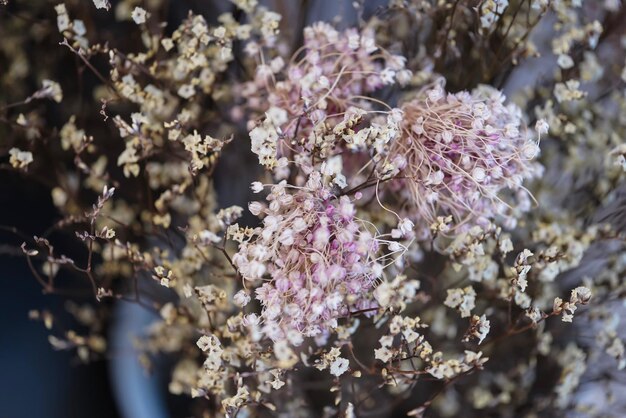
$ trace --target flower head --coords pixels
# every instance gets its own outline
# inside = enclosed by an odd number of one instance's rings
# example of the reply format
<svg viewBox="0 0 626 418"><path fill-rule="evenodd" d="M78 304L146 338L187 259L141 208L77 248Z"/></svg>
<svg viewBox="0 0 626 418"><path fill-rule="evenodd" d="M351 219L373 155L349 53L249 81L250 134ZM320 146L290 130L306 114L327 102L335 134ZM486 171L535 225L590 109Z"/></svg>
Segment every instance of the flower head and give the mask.
<svg viewBox="0 0 626 418"><path fill-rule="evenodd" d="M292 343L298 344L304 336L315 336L335 326L338 317L348 315L351 309L369 309L373 303L366 295L382 272L382 266L376 260L381 242L377 236L365 228L365 223L356 217L353 203L345 196L337 198L319 185L319 172L313 172L307 186L292 192L284 182L274 186L267 198L268 205L260 208L259 216L263 217L263 225L255 230L255 234L251 240L243 242L233 260L244 279L251 281L265 281L256 291L256 299L261 302L265 333L272 339L289 338Z"/></svg>
<svg viewBox="0 0 626 418"><path fill-rule="evenodd" d="M507 190L514 192L522 204L517 206L522 209L529 207L529 197L522 185L524 180L536 174L538 169L531 161L538 153L538 144L529 137L521 118L521 110L512 104L505 105L503 95L497 90L487 87L481 87L470 93L465 91L454 94L446 94L441 86L437 86L432 90L422 91L417 97L401 106L405 116L401 136L390 146L389 161L402 156L406 161L402 191L409 197L413 219L434 223L438 215L451 215L457 225L467 223L471 224L500 216L511 219L514 211L504 199L503 192Z"/></svg>
<svg viewBox="0 0 626 418"><path fill-rule="evenodd" d="M340 32L327 23L318 22L304 29L304 45L285 66L282 59L277 59L268 64L262 64L258 67L255 80L244 87L249 106L260 113L281 110L285 116L281 121L273 120L274 129L282 133L285 138L294 139L298 136L308 144L299 143L306 149L314 139L309 138L315 125L334 118L334 124L339 123L350 108L356 106L368 108L371 103L363 99L365 95L383 87L407 79L409 71L405 69L405 57L393 55L375 44L374 30L353 28ZM287 154L295 144L281 140L278 151L279 155ZM260 142L258 137L266 138L272 134L264 132L254 131L253 143ZM276 137L271 141L276 144Z"/></svg>

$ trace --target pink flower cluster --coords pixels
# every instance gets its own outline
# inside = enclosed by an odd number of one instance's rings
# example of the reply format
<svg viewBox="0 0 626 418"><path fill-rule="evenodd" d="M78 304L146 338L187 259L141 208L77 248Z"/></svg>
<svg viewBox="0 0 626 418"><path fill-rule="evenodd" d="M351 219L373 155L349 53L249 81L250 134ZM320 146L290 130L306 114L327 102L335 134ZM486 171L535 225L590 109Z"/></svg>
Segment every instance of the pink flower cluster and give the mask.
<svg viewBox="0 0 626 418"><path fill-rule="evenodd" d="M399 164L405 179L395 186L408 198L412 217L417 221L435 222L437 216L452 215L455 228L481 223L499 216L503 217L507 226L515 226L515 211L530 209L530 195L523 186L523 181L539 173L541 167L531 161L539 152L537 141L532 139L523 123L521 110L513 104L504 105L505 97L498 91L485 85L470 92L446 93L440 84L432 89L422 91L414 99L403 104L402 109L404 113L402 135L391 145L389 159ZM511 197L516 201L515 207L511 206Z"/></svg>
<svg viewBox="0 0 626 418"><path fill-rule="evenodd" d="M304 44L293 56L288 64L284 63L280 57L258 67L254 82L246 87L250 107L258 109L264 112L273 107L287 111L289 118L288 124L281 129L288 136L293 136L297 125L299 132L331 116L340 117L347 108L358 103L362 106L368 100L364 95L385 86L398 82L402 84L409 81L412 73L405 68L406 59L402 56L392 54L378 47L375 42L374 31L370 29L360 30L353 28L340 32L327 23L320 22L304 29Z"/></svg>
<svg viewBox="0 0 626 418"><path fill-rule="evenodd" d="M337 319L355 310L367 309L375 305L372 299L363 296L373 287L375 280L382 275L383 266L376 260L381 241L364 227L364 222L355 217L355 207L347 196L338 198L321 186L321 175L313 171L305 188L292 188L284 182L273 186L267 198L268 204L254 202L250 204L250 211L263 219L263 225L255 230L253 237L240 245L239 251L232 258L242 276L249 281L265 281L256 291L256 298L262 305L261 323L264 334L274 340L287 338L294 345L300 344L304 337L314 336L320 338L337 325Z"/></svg>

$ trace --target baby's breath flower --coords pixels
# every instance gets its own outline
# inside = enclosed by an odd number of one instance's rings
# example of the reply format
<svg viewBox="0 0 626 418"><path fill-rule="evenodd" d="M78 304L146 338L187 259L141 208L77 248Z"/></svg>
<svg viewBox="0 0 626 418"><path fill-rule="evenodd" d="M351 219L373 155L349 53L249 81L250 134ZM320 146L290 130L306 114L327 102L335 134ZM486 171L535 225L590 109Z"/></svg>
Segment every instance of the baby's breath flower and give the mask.
<svg viewBox="0 0 626 418"><path fill-rule="evenodd" d="M258 4L258 0L229 0L235 5L242 10L247 13L251 13L257 5Z"/></svg>
<svg viewBox="0 0 626 418"><path fill-rule="evenodd" d="M330 373L334 376L338 377L345 373L348 369L349 365L349 361L346 359L341 357L337 357L330 365Z"/></svg>
<svg viewBox="0 0 626 418"><path fill-rule="evenodd" d="M263 184L260 182L254 182L251 184L251 188L254 193L260 193L264 188Z"/></svg>
<svg viewBox="0 0 626 418"><path fill-rule="evenodd" d="M41 99L48 98L53 100L58 103L62 102L63 94L60 86L57 82L50 80L42 80L42 88L36 92L33 96L33 98Z"/></svg>
<svg viewBox="0 0 626 418"><path fill-rule="evenodd" d="M93 0L93 2L96 8L99 9L106 9L107 11L110 9L111 5L109 1L110 0Z"/></svg>
<svg viewBox="0 0 626 418"><path fill-rule="evenodd" d="M449 307L458 309L461 313L461 317L465 318L470 316L471 310L475 308L475 303L476 293L472 287L468 285L468 287L462 289L460 288L447 290L447 297L443 304Z"/></svg>
<svg viewBox="0 0 626 418"><path fill-rule="evenodd" d="M559 103L563 102L579 100L585 96L585 94L583 91L579 90L580 82L576 80L569 80L564 83L557 83L554 89L554 94L556 98Z"/></svg>
<svg viewBox="0 0 626 418"><path fill-rule="evenodd" d="M23 169L33 162L33 156L31 152L27 151L23 151L17 148L11 148L9 151L10 158L9 162L14 168Z"/></svg>
<svg viewBox="0 0 626 418"><path fill-rule="evenodd" d="M250 302L251 298L247 291L241 290L234 295L233 299L236 304L242 307L247 305Z"/></svg>
<svg viewBox="0 0 626 418"><path fill-rule="evenodd" d="M140 7L135 7L132 12L131 16L134 22L139 25L145 23L148 16L148 14L146 10Z"/></svg>
<svg viewBox="0 0 626 418"><path fill-rule="evenodd" d="M488 0L481 3L480 12L481 16L480 18L482 28L487 28L491 27L504 12L507 7L509 3L508 0Z"/></svg>
<svg viewBox="0 0 626 418"><path fill-rule="evenodd" d="M572 58L568 55L564 54L560 54L558 58L557 62L559 66L563 69L568 69L573 67L574 66L574 62Z"/></svg>

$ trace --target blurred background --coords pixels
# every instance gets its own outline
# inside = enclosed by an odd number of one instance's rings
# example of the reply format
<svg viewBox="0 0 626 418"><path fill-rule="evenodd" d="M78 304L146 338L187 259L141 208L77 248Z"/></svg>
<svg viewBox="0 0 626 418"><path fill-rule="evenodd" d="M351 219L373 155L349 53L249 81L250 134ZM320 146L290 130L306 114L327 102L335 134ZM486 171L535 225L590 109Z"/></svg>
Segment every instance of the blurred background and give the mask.
<svg viewBox="0 0 626 418"><path fill-rule="evenodd" d="M108 362L104 361L83 365L78 364L73 353L54 350L48 342L49 333L41 323L29 319L28 312L32 310L47 310L62 316L65 297L43 294L41 287L34 279L25 259L15 252L21 243L18 237L7 231L0 231L0 285L3 289L0 295L0 417L13 418L28 418L35 417L56 418L79 417L109 418L120 416L113 400L108 372ZM47 190L13 173L0 170L0 217L4 225L11 225L30 235L40 234L54 222L56 214Z"/></svg>

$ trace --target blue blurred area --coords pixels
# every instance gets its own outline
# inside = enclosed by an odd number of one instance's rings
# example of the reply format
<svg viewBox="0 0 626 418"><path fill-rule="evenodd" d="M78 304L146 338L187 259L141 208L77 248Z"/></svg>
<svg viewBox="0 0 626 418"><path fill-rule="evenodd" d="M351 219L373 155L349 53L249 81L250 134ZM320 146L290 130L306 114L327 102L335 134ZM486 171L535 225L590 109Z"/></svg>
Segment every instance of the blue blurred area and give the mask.
<svg viewBox="0 0 626 418"><path fill-rule="evenodd" d="M72 376L69 368L70 360L68 353L55 352L50 346L47 340L47 332L42 324L29 320L27 314L31 308L51 308L51 300L42 295L39 285L33 281L29 270L22 259L8 260L4 258L0 262L0 327L0 416L10 418L25 418L36 417L59 418L71 416L69 412L68 390Z"/></svg>
<svg viewBox="0 0 626 418"><path fill-rule="evenodd" d="M70 320L64 309L65 299L55 295L43 295L40 286L33 277L24 257L10 253L20 246L22 239L7 231L0 231L0 418L114 418L118 415L110 388L106 360L83 365L76 361L75 353L55 351L48 342L49 332L42 323L28 319L28 312L33 309L50 311L64 321ZM14 226L28 235L40 234L56 220L56 213L48 193L45 188L14 173L0 172L0 224Z"/></svg>
<svg viewBox="0 0 626 418"><path fill-rule="evenodd" d="M168 418L166 401L167 395L166 388L158 383L167 381L162 369L157 368L155 375L148 377L134 350L133 341L152 322L158 319L157 315L149 312L137 304L121 302L115 308L113 324L110 335L110 348L113 355L110 367L113 392L120 406L120 411L124 417L143 418Z"/></svg>

